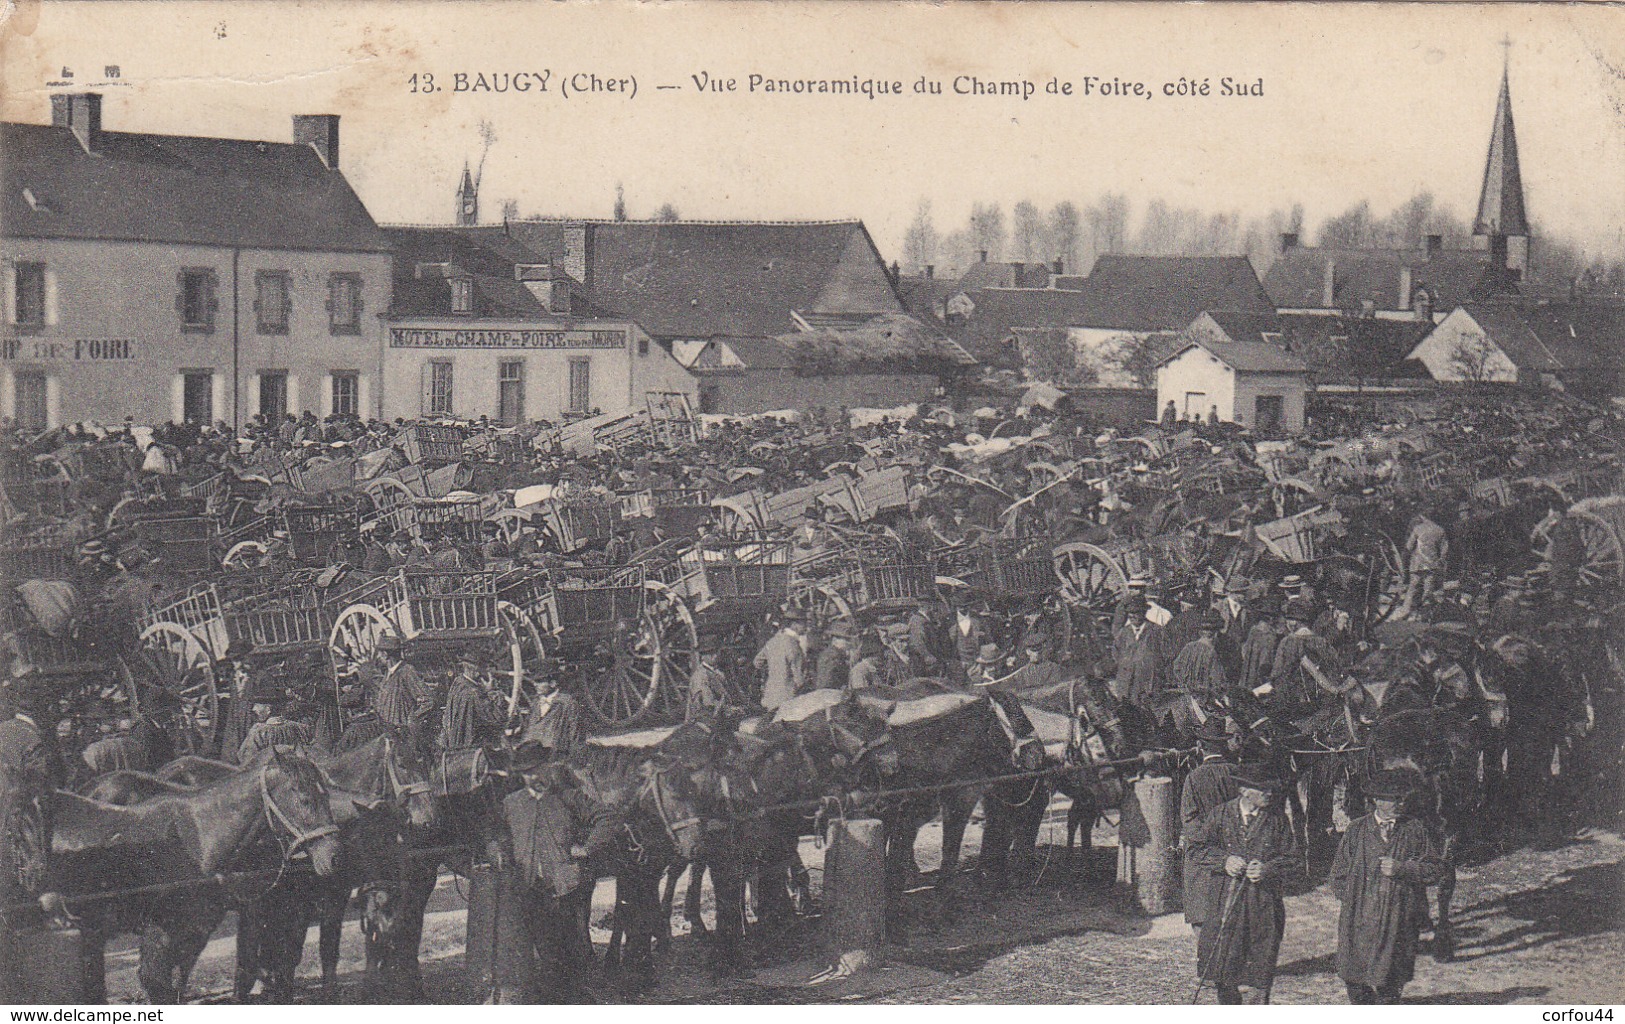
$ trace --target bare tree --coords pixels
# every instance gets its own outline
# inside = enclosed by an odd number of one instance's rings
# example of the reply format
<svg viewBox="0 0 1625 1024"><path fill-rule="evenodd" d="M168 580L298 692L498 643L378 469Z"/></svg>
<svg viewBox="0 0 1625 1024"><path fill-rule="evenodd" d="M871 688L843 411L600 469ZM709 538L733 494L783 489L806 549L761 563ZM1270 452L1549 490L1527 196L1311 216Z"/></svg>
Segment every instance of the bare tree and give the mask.
<svg viewBox="0 0 1625 1024"><path fill-rule="evenodd" d="M1374 244L1376 233L1369 201L1362 200L1344 212L1323 222L1318 232L1318 245L1327 248L1369 248Z"/></svg>
<svg viewBox="0 0 1625 1024"><path fill-rule="evenodd" d="M483 179L483 168L490 149L497 139L494 127L488 120L480 119L477 129L482 145L480 157L474 177L474 184L477 191Z"/></svg>
<svg viewBox="0 0 1625 1024"><path fill-rule="evenodd" d="M664 202L656 212L654 219L658 221L667 222L675 222L681 219L678 209L671 202Z"/></svg>
<svg viewBox="0 0 1625 1024"><path fill-rule="evenodd" d="M1013 231L1013 255L1024 263L1044 260L1047 249L1043 219L1038 207L1028 200L1022 200L1015 205L1012 211Z"/></svg>
<svg viewBox="0 0 1625 1024"><path fill-rule="evenodd" d="M1077 273L1079 268L1079 245L1081 234L1081 216L1079 210L1072 202L1063 200L1055 205L1049 213L1047 226L1051 255L1062 260L1065 270L1070 273Z"/></svg>
<svg viewBox="0 0 1625 1024"><path fill-rule="evenodd" d="M516 199L509 198L502 201L501 206L502 217L504 222L520 220L519 205Z"/></svg>
<svg viewBox="0 0 1625 1024"><path fill-rule="evenodd" d="M1498 351L1483 334L1463 334L1452 346L1447 355L1447 367L1454 379L1469 382L1480 383L1494 380Z"/></svg>
<svg viewBox="0 0 1625 1024"><path fill-rule="evenodd" d="M930 199L921 199L917 206L914 217L905 233L904 244L904 261L909 270L918 273L927 265L934 265L937 261L939 236L933 220Z"/></svg>
<svg viewBox="0 0 1625 1024"><path fill-rule="evenodd" d="M617 183L615 193L615 200L613 210L613 219L618 222L627 221L627 209L625 201L624 188L621 183Z"/></svg>
<svg viewBox="0 0 1625 1024"><path fill-rule="evenodd" d="M978 255L985 252L989 260L997 261L1003 258L1007 237L1003 210L998 203L984 204L978 203L973 205L970 217L970 235Z"/></svg>

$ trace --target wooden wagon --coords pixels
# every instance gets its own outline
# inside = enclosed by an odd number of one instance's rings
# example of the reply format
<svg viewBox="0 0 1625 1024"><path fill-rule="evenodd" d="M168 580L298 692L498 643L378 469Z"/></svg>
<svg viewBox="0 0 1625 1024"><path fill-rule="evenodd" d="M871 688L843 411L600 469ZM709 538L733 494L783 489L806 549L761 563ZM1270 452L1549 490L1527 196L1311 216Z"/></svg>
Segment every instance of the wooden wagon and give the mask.
<svg viewBox="0 0 1625 1024"><path fill-rule="evenodd" d="M1625 592L1625 495L1602 495L1577 501L1563 513L1549 518L1536 530L1536 552L1546 568L1548 581L1555 591L1584 599L1595 607L1612 608Z"/></svg>
<svg viewBox="0 0 1625 1024"><path fill-rule="evenodd" d="M992 617L993 641L1011 654L1025 632L1041 628L1048 639L1048 654L1058 663L1065 663L1071 655L1073 635L1072 614L1054 565L1052 544L1046 536L1009 537L985 535L972 543L937 548L932 555L939 590L959 590L975 600L985 602Z"/></svg>
<svg viewBox="0 0 1625 1024"><path fill-rule="evenodd" d="M59 746L71 755L98 737L101 728L133 720L142 703L137 677L124 657L118 632L107 628L101 616L82 609L74 620L48 631L28 613L26 602L9 582L0 594L0 647L6 655L8 671L17 672L26 666L37 672L40 686L49 697ZM63 588L71 584L58 576L52 585Z"/></svg>

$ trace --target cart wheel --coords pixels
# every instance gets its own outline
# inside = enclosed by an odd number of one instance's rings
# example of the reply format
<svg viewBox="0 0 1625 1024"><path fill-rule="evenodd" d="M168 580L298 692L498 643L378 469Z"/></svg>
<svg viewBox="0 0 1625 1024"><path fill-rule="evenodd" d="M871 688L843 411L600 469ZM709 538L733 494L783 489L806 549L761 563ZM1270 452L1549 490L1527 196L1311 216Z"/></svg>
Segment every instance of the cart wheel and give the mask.
<svg viewBox="0 0 1625 1024"><path fill-rule="evenodd" d="M83 686L76 687L61 694L56 703L56 719L58 723L58 741L62 750L76 754L99 736L98 727L103 724L136 719L139 713L140 695L134 674L122 659L115 659L103 675L88 679Z"/></svg>
<svg viewBox="0 0 1625 1024"><path fill-rule="evenodd" d="M660 674L656 693L659 709L680 721L686 711L689 681L699 664L698 629L689 608L681 598L662 587L650 588L645 610L646 628L659 630Z"/></svg>
<svg viewBox="0 0 1625 1024"><path fill-rule="evenodd" d="M524 683L539 672L547 656L547 650L539 630L530 616L522 609L510 602L499 601L498 614L511 656L511 662L500 667L496 675L496 681L507 689L507 727L513 728L528 711L528 694Z"/></svg>
<svg viewBox="0 0 1625 1024"><path fill-rule="evenodd" d="M1059 592L1044 596L1042 607L1042 618L1051 641L1051 655L1057 664L1066 665L1072 656L1074 636L1072 612L1067 602Z"/></svg>
<svg viewBox="0 0 1625 1024"><path fill-rule="evenodd" d="M258 569L268 567L271 561L268 547L260 541L247 540L236 543L222 559L222 567L228 569Z"/></svg>
<svg viewBox="0 0 1625 1024"><path fill-rule="evenodd" d="M15 776L8 779L0 798L4 803L0 808L0 904L8 908L35 899L45 890L48 877L50 853L50 824L39 797L44 788L43 779L33 786L25 777Z"/></svg>
<svg viewBox="0 0 1625 1024"><path fill-rule="evenodd" d="M1608 521L1597 513L1587 510L1570 510L1569 516L1577 526L1579 549L1573 577L1577 590L1592 596L1603 607L1607 607L1609 603L1601 597L1617 590L1625 580L1625 545Z"/></svg>
<svg viewBox="0 0 1625 1024"><path fill-rule="evenodd" d="M1127 591L1128 579L1118 561L1100 547L1085 543L1067 543L1054 548L1055 571L1067 592L1066 597L1075 604L1081 604L1097 610L1103 608L1109 610Z"/></svg>
<svg viewBox="0 0 1625 1024"><path fill-rule="evenodd" d="M848 601L840 594L832 589L824 587L815 587L801 592L789 602L791 606L799 609L806 616L810 629L825 630L834 621L846 621L856 630L859 626L856 615Z"/></svg>
<svg viewBox="0 0 1625 1024"><path fill-rule="evenodd" d="M375 606L368 604L357 604L344 609L337 618L329 637L328 646L336 677L345 674L347 670L373 662L376 658L379 639L387 635L398 635L395 627Z"/></svg>
<svg viewBox="0 0 1625 1024"><path fill-rule="evenodd" d="M1387 536L1378 534L1366 555L1367 563L1366 607L1368 628L1389 619L1402 605L1409 581L1402 553L1396 544Z"/></svg>
<svg viewBox="0 0 1625 1024"><path fill-rule="evenodd" d="M697 641L691 617L682 601L658 584L649 584L644 609L637 622L620 624L611 638L582 668L582 689L587 704L599 722L610 727L623 727L647 719L653 712L686 702L686 685L697 659Z"/></svg>
<svg viewBox="0 0 1625 1024"><path fill-rule="evenodd" d="M190 632L175 623L160 622L147 627L140 636L140 647L158 691L157 701L173 703L172 736L178 754L191 754L209 757L217 753L221 726L219 689L212 656Z"/></svg>

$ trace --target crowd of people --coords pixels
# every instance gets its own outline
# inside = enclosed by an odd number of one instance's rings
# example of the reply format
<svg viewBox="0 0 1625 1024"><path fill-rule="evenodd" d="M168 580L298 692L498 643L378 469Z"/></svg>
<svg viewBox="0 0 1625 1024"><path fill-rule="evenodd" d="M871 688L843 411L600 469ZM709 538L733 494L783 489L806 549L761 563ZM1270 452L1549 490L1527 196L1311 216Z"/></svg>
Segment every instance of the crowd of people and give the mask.
<svg viewBox="0 0 1625 1024"><path fill-rule="evenodd" d="M940 596L893 615L831 619L791 599L742 650L737 639L702 634L682 703L687 718L709 720L725 709L771 712L808 690L862 690L930 678L951 689L1005 693L1083 719L1124 753L1195 746L1203 752L1183 779L1185 916L1198 931L1198 976L1228 1002L1267 1002L1284 923L1283 892L1315 847L1343 908L1336 966L1352 1002L1394 1001L1410 976L1430 886L1443 870L1436 781L1410 771L1366 770L1359 781L1370 810L1343 792L1327 807L1290 800L1306 762L1362 749L1376 723L1408 711L1447 714L1470 733L1485 820L1551 838L1577 813L1616 814L1621 741L1619 580L1584 580L1524 539L1492 546L1469 529L1485 506L1471 485L1419 486L1416 448L1386 443L1402 435L1526 473L1577 462L1618 470L1619 416L1560 401L1534 410L1521 398L1503 404L1442 402L1426 416L1372 405L1321 412L1340 435L1300 440L1294 485L1245 433L1219 423L1105 424L1082 410L1033 408L992 415L910 410L880 417L723 420L675 451L649 443L569 453L540 428L509 432L478 422L471 433L519 437L521 457L470 456L456 472L456 488L483 495L534 487L611 506L625 492L702 491L710 498L779 493L889 466L906 466L912 482L903 502L868 512L817 497L786 522L761 523L790 545L796 559L877 539L916 559L1014 534L1123 551L1173 547L1181 559L1144 559L1096 604L1078 579L1057 579L1069 635L1059 635L1042 599L1011 603L976 587L942 586ZM592 726L558 663L528 679L524 716L492 678L498 652L478 645L430 655L385 636L376 658L333 681L320 661L261 660L248 643L226 650L221 675L230 680L218 754L244 764L277 743L335 745L347 730L389 731L425 751L501 745L565 758ZM400 424L306 413L233 431L225 424L65 430L11 440L8 462L38 464L83 447L118 453L121 477L70 480L70 515L226 471L269 507L298 500L264 470L278 461L353 459L373 475L404 468ZM719 508L685 536L668 536L656 518L626 520L569 552L540 517L492 518L471 536L374 522L325 553L325 561L375 573L406 565L442 569L622 565L672 540L720 552L745 535ZM145 612L186 583L133 535L114 530L83 541L74 554L115 635L130 632ZM1286 562L1256 538L1257 526L1310 505L1341 510L1347 535L1361 535L1359 516L1380 517L1394 547L1380 587L1375 548L1330 548L1338 557ZM111 722L57 774L88 777L119 768L150 769L166 757L162 726L149 716ZM0 756L21 766L52 743L36 669L12 658ZM591 825L563 815L553 844L566 851L585 844ZM270 533L262 565L292 562L286 533ZM1316 454L1353 445L1362 456L1315 464ZM1531 518L1562 511L1550 498ZM514 815L542 813L519 799Z"/></svg>

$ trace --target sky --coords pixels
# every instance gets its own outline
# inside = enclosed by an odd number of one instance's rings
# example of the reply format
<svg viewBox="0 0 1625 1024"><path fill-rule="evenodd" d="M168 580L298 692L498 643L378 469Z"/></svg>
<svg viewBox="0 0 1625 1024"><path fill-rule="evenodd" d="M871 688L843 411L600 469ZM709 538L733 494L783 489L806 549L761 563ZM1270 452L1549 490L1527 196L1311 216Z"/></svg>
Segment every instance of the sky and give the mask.
<svg viewBox="0 0 1625 1024"><path fill-rule="evenodd" d="M454 190L464 162L480 160L482 119L494 132L480 187L484 220L499 221L502 200L516 200L522 215L608 217L620 182L631 217L646 217L669 201L688 219L864 219L886 259L896 259L918 200L930 198L940 230L962 223L973 202L1090 203L1108 191L1128 195L1137 214L1150 199L1251 217L1301 201L1311 226L1365 198L1380 215L1424 189L1467 218L1474 212L1503 61L1507 57L1529 211L1537 224L1582 242L1593 256L1625 252L1625 7L1502 4L1420 5L717 3L340 3L335 0L212 3L205 0L79 3L0 0L0 116L13 121L47 122L51 92L94 89L103 93L105 129L287 140L293 113L341 115L341 168L380 223L445 223L454 216ZM767 80L834 79L902 83L902 95L811 95L750 89L752 74ZM1033 95L954 95L960 77L1032 85ZM1087 78L1128 83L1129 95L1084 94ZM1164 94L1182 78L1209 82L1208 97ZM1219 96L1223 78L1262 86L1262 96ZM921 78L941 84L941 95L916 93ZM701 92L700 75L735 90Z"/></svg>

